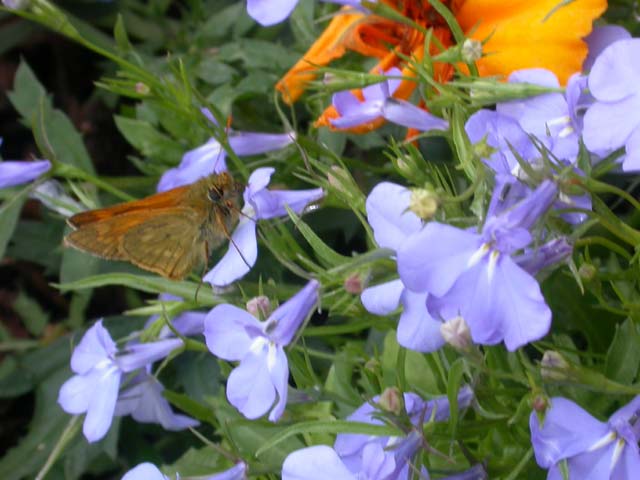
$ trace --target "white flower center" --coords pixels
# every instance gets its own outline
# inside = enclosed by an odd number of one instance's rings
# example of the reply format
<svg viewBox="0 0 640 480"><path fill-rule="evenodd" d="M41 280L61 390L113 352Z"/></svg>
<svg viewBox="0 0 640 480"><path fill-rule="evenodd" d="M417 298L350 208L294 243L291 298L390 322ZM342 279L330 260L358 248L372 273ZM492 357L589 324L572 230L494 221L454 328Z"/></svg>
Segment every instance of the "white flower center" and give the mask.
<svg viewBox="0 0 640 480"><path fill-rule="evenodd" d="M276 363L277 353L277 347L275 342L271 341L265 337L259 336L254 339L249 348L249 351L255 355L259 355L263 353L265 348L267 348L267 367L269 371L272 371Z"/></svg>
<svg viewBox="0 0 640 480"><path fill-rule="evenodd" d="M467 267L470 268L477 264L480 260L484 258L491 249L489 243L483 243L478 250L472 254L467 263Z"/></svg>

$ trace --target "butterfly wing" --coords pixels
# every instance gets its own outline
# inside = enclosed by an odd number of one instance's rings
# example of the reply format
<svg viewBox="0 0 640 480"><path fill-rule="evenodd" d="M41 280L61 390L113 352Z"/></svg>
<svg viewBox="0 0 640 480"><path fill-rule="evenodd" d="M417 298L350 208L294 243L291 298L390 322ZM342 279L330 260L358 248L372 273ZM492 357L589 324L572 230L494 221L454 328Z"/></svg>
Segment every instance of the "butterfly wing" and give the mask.
<svg viewBox="0 0 640 480"><path fill-rule="evenodd" d="M127 231L122 239L121 247L126 259L139 267L159 274L165 277L176 280L184 278L205 255L205 241L202 237L201 230L204 219L196 210L187 208L171 209L166 213L156 215L137 225Z"/></svg>
<svg viewBox="0 0 640 480"><path fill-rule="evenodd" d="M148 213L137 211L117 216L113 216L82 225L76 230L67 235L64 239L65 246L70 246L85 252L110 260L127 260L126 254L121 247L122 240L127 232L135 226L145 222L148 218Z"/></svg>
<svg viewBox="0 0 640 480"><path fill-rule="evenodd" d="M177 207L184 204L184 200L188 193L190 185L187 185L152 195L143 199L127 202L113 206L100 209L91 210L79 213L68 219L68 223L74 228L78 228L92 223L104 221L112 217L157 209L163 209Z"/></svg>

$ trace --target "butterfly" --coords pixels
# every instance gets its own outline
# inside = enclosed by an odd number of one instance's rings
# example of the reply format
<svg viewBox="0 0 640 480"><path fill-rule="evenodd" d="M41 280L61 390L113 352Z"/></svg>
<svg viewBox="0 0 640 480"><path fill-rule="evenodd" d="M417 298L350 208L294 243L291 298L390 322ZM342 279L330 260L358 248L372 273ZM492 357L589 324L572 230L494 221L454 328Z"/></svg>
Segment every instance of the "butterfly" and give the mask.
<svg viewBox="0 0 640 480"><path fill-rule="evenodd" d="M193 183L155 194L139 200L127 202L113 206L79 213L69 218L68 223L74 230L63 239L65 245L105 259L127 261L141 268L173 280L181 280L199 264L207 262L211 250L230 238L230 232L238 222L243 188L242 184L234 181L230 174L225 172L204 177Z"/></svg>

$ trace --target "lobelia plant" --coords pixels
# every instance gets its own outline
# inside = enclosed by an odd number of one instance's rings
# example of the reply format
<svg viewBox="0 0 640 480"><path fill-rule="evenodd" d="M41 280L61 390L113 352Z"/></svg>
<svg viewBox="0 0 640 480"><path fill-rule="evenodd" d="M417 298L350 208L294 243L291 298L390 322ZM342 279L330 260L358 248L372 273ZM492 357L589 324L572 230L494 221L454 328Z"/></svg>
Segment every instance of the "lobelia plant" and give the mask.
<svg viewBox="0 0 640 480"><path fill-rule="evenodd" d="M16 112L0 109L4 155L19 161L0 161L0 272L10 280L0 294L0 376L5 453L0 460L0 478L164 480L174 479L397 480L559 479L626 480L638 476L640 333L638 326L640 218L638 199L640 28L631 3L622 0L462 1L302 1L102 2L94 7L30 0L3 3L0 24L10 65L25 57L17 68L8 100ZM184 187L207 177L228 179L237 195L231 203L215 188L204 189L198 198L228 214L229 221L212 234L193 227L194 244L209 252L206 237L228 240L207 259L207 268L172 281L121 262L98 259L60 246L70 217L161 192ZM152 255L173 255L158 221L141 241ZM160 203L153 206L159 219L186 207ZM113 229L101 216L94 226L102 242ZM65 55L49 55L49 45L65 45Z"/></svg>

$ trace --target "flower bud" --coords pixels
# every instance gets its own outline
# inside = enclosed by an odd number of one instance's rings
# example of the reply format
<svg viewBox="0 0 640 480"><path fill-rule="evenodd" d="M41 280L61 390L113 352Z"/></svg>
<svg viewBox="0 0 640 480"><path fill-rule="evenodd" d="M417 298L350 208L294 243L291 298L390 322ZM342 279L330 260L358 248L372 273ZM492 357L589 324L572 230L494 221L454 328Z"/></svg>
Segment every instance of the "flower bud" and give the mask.
<svg viewBox="0 0 640 480"><path fill-rule="evenodd" d="M589 282L593 280L597 275L597 268L593 264L587 263L583 263L578 270L579 275L582 280Z"/></svg>
<svg viewBox="0 0 640 480"><path fill-rule="evenodd" d="M403 398L402 394L397 387L389 387L384 390L380 396L378 403L383 410L390 412L396 415L398 415L402 412L403 408Z"/></svg>
<svg viewBox="0 0 640 480"><path fill-rule="evenodd" d="M357 274L353 274L346 278L344 282L343 286L346 292L354 295L358 295L362 292L364 288L363 283L361 277Z"/></svg>
<svg viewBox="0 0 640 480"><path fill-rule="evenodd" d="M544 413L548 407L549 405L547 398L541 395L536 395L533 399L531 405L532 405L532 409L538 413Z"/></svg>
<svg viewBox="0 0 640 480"><path fill-rule="evenodd" d="M272 309L270 301L267 296L258 296L249 300L246 304L246 310L251 314L257 318L262 319L266 319L270 314Z"/></svg>
<svg viewBox="0 0 640 480"><path fill-rule="evenodd" d="M440 331L445 341L458 351L468 351L472 345L472 341L469 328L463 317L458 316L440 325Z"/></svg>
<svg viewBox="0 0 640 480"><path fill-rule="evenodd" d="M410 199L409 210L416 214L420 218L424 220L429 220L434 216L437 210L439 201L437 194L426 189L412 189Z"/></svg>
<svg viewBox="0 0 640 480"><path fill-rule="evenodd" d="M149 86L142 82L137 82L135 85L135 92L141 95L147 95L151 92Z"/></svg>
<svg viewBox="0 0 640 480"><path fill-rule="evenodd" d="M462 58L465 63L470 63L474 62L478 60L482 57L483 50L482 49L482 44L480 41L468 38L462 44L461 54Z"/></svg>
<svg viewBox="0 0 640 480"><path fill-rule="evenodd" d="M568 373L570 366L561 354L555 351L548 350L544 352L541 364L541 373L543 380L560 381L568 379Z"/></svg>

